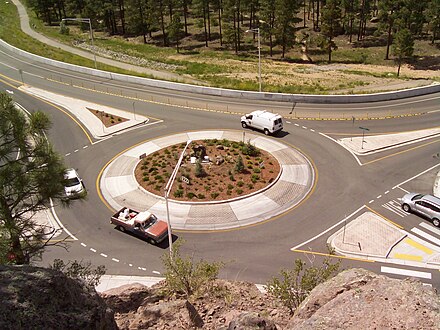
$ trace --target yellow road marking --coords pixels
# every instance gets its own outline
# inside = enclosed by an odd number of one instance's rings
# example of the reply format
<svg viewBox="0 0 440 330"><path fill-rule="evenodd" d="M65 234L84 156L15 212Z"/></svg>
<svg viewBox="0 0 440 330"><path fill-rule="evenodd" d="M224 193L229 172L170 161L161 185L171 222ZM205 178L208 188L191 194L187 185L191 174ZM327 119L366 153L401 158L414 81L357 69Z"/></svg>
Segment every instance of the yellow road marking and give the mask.
<svg viewBox="0 0 440 330"><path fill-rule="evenodd" d="M383 160L387 158L395 156L420 148L424 147L431 144L440 142L440 139L439 139L423 144L422 145L410 148L385 156L382 157L365 163L362 164L365 165L366 165Z"/></svg>
<svg viewBox="0 0 440 330"><path fill-rule="evenodd" d="M421 262L423 260L422 256L418 256L414 255L406 254L395 253L393 256L393 258L395 258L405 260L417 261Z"/></svg>
<svg viewBox="0 0 440 330"><path fill-rule="evenodd" d="M429 255L433 254L433 251L425 246L409 238L407 238L403 241L406 243L416 248L417 249L422 251Z"/></svg>
<svg viewBox="0 0 440 330"><path fill-rule="evenodd" d="M376 262L373 260L368 260L360 258L351 257L334 255L325 253L315 252L311 251L301 250L295 249L297 250L292 250L290 251L301 253L306 253L311 254L324 256L342 259L346 259L359 261L368 262Z"/></svg>
<svg viewBox="0 0 440 330"><path fill-rule="evenodd" d="M2 74L0 74L0 76L6 79L14 82L20 85L22 85L22 82L20 81L18 81L14 79L9 77ZM14 88L18 88L16 87L14 86Z"/></svg>
<svg viewBox="0 0 440 330"><path fill-rule="evenodd" d="M387 218L376 211L372 209L366 205L364 206L369 210L382 218L388 222L392 224L400 229L404 229L405 228Z"/></svg>

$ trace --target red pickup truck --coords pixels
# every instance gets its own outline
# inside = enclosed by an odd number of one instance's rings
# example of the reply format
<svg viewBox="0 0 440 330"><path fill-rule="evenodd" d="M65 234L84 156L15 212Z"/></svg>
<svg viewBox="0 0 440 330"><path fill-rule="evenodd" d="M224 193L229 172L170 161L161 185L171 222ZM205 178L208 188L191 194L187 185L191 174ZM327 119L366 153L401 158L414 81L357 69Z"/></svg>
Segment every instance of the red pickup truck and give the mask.
<svg viewBox="0 0 440 330"><path fill-rule="evenodd" d="M155 215L147 211L140 212L126 207L124 207L113 215L110 222L115 225L117 229L123 232L130 232L148 241L153 244L157 244L163 241L167 237L168 231L168 227L166 222L157 219Z"/></svg>

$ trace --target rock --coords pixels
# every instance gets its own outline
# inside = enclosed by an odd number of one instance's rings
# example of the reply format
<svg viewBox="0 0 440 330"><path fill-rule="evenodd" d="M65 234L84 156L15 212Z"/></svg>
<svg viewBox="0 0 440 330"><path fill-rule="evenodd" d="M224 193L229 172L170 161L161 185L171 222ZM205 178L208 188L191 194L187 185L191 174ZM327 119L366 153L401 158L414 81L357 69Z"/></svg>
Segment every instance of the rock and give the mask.
<svg viewBox="0 0 440 330"><path fill-rule="evenodd" d="M216 159L216 165L219 165L223 163L224 162L224 158L220 156L217 156Z"/></svg>
<svg viewBox="0 0 440 330"><path fill-rule="evenodd" d="M216 149L220 150L224 150L224 146L222 145L216 145Z"/></svg>
<svg viewBox="0 0 440 330"><path fill-rule="evenodd" d="M69 278L59 271L39 267L27 266L10 266L0 265L0 282L1 294L0 317L0 329L117 329L113 311L107 307L104 301L97 293L94 288L87 287L83 282Z"/></svg>
<svg viewBox="0 0 440 330"><path fill-rule="evenodd" d="M254 312L246 313L246 312L241 314L235 319L231 321L229 325L228 330L252 330L256 329L261 330L276 330L277 328L273 321L264 319L258 314Z"/></svg>
<svg viewBox="0 0 440 330"><path fill-rule="evenodd" d="M439 297L432 288L424 286L417 280L411 279L401 280L393 279L362 269L351 269L340 273L335 277L313 289L309 297L300 305L287 328L294 330L299 329L304 330L311 329L440 329L440 301Z"/></svg>

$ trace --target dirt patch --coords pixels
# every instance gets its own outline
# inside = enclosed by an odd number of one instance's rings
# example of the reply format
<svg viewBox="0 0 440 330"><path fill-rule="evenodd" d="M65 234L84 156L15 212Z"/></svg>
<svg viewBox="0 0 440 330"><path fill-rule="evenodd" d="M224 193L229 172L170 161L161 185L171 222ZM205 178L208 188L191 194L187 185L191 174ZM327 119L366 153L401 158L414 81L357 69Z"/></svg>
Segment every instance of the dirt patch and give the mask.
<svg viewBox="0 0 440 330"><path fill-rule="evenodd" d="M270 153L256 148L248 143L211 139L194 141L186 151L182 164L177 174L175 182L170 192L170 198L183 201L204 201L225 200L250 194L267 186L276 179L280 171L280 166L278 162ZM165 187L186 143L182 143L159 150L141 160L135 168L135 176L138 183L145 189L154 194L163 196ZM242 159L242 168L236 164ZM201 159L200 166L194 161ZM255 151L250 154L249 148Z"/></svg>
<svg viewBox="0 0 440 330"><path fill-rule="evenodd" d="M126 118L122 117L112 114L107 113L103 111L98 110L89 108L86 109L88 110L100 120L106 128L119 124L129 120Z"/></svg>

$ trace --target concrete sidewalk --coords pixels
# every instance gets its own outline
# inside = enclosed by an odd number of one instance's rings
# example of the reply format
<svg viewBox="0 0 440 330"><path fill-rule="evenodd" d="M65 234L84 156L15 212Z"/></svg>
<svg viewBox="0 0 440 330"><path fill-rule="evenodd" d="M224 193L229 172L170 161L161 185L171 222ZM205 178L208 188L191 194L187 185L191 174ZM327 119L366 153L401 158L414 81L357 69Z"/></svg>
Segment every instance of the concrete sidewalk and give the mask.
<svg viewBox="0 0 440 330"><path fill-rule="evenodd" d="M327 239L327 243L333 248L337 254L350 257L409 265L438 269L440 266L440 247L423 240L400 228L395 224L388 221L376 214L371 212L365 212L352 220Z"/></svg>

